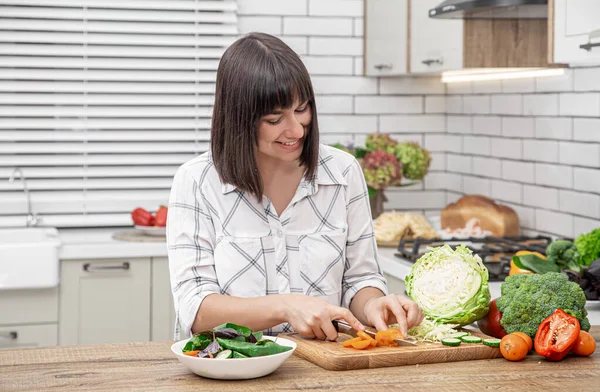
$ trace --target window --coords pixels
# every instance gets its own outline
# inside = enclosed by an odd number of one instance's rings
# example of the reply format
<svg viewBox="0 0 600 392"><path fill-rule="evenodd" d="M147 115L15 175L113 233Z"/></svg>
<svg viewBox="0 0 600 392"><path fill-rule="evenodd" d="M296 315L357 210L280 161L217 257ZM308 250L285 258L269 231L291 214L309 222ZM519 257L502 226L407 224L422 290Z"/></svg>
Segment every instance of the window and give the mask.
<svg viewBox="0 0 600 392"><path fill-rule="evenodd" d="M178 166L195 155L207 151L216 71L219 59L226 47L237 38L236 1L162 0L0 0L0 226L24 226L27 204L21 181L7 181L15 167L20 167L29 187L33 212L42 216L42 225L61 227L102 226L125 226L131 224L130 211L139 206L152 210L167 202L172 178Z"/></svg>

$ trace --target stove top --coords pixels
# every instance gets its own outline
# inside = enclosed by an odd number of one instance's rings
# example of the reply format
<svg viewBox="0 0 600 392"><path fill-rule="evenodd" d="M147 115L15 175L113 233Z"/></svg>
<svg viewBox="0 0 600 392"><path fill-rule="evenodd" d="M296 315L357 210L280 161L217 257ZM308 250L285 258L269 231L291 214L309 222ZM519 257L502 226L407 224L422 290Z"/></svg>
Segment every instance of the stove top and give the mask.
<svg viewBox="0 0 600 392"><path fill-rule="evenodd" d="M404 239L400 240L395 256L409 260L414 263L418 259L426 252L428 247L435 247L447 244L454 248L459 245L463 244L475 254L479 255L489 272L489 281L494 282L499 282L504 280L508 274L512 257L517 251L524 250L546 254L546 247L553 241L551 237L543 236L496 237L473 237L425 239L420 238L408 240Z"/></svg>

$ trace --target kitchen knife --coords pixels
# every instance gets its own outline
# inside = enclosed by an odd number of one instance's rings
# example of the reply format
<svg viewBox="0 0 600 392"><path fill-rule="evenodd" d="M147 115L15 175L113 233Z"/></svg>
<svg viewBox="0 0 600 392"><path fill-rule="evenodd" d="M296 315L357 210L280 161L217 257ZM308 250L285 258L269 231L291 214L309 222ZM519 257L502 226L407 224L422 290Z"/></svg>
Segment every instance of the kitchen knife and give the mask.
<svg viewBox="0 0 600 392"><path fill-rule="evenodd" d="M338 332L343 333L356 337L358 332L352 327L344 320L332 320L332 323ZM416 346L415 342L403 339L395 339L396 344L399 346ZM375 338L377 332L374 328L370 327L365 327L367 328L363 331L372 337Z"/></svg>

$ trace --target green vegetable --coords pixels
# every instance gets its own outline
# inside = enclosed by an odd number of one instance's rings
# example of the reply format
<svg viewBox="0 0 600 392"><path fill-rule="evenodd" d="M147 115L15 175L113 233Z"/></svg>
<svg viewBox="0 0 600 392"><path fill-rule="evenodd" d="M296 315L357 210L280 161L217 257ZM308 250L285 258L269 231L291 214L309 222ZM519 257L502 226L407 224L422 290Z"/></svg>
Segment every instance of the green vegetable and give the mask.
<svg viewBox="0 0 600 392"><path fill-rule="evenodd" d="M226 359L231 358L233 353L232 350L226 349L218 353L215 357L215 359Z"/></svg>
<svg viewBox="0 0 600 392"><path fill-rule="evenodd" d="M580 272L581 268L580 261L580 256L574 243L567 240L558 240L548 244L546 251L548 261L555 263L562 270L567 269Z"/></svg>
<svg viewBox="0 0 600 392"><path fill-rule="evenodd" d="M442 339L441 342L443 345L455 347L460 345L461 344L461 340L457 338L444 338L446 339Z"/></svg>
<svg viewBox="0 0 600 392"><path fill-rule="evenodd" d="M577 283L569 282L566 275L555 272L550 272L543 274L520 274L508 276L501 286L501 295L496 302L498 309L502 314L500 322L507 333L521 331L533 338L540 323L559 307L579 320L582 330L589 331L590 325L585 307L586 301L584 292Z"/></svg>
<svg viewBox="0 0 600 392"><path fill-rule="evenodd" d="M209 338L204 335L196 335L190 339L186 344L181 352L185 352L199 350L203 350L212 342L212 338Z"/></svg>
<svg viewBox="0 0 600 392"><path fill-rule="evenodd" d="M228 339L216 338L216 340L222 347L242 354L249 357L255 357L271 355L288 351L292 349L291 347L279 345L275 341L269 340L262 340L256 343L241 342L236 340Z"/></svg>
<svg viewBox="0 0 600 392"><path fill-rule="evenodd" d="M233 358L248 358L248 357L242 354L237 352L238 351L233 351Z"/></svg>
<svg viewBox="0 0 600 392"><path fill-rule="evenodd" d="M451 337L459 339L465 336L467 336L470 334L466 332L458 332L453 334L452 333Z"/></svg>
<svg viewBox="0 0 600 392"><path fill-rule="evenodd" d="M543 274L549 272L560 272L560 268L552 261L545 260L533 254L524 254L526 255L513 256L512 260L518 268L529 270L534 272Z"/></svg>
<svg viewBox="0 0 600 392"><path fill-rule="evenodd" d="M499 347L502 339L494 338L483 339L483 344L487 346L494 347Z"/></svg>
<svg viewBox="0 0 600 392"><path fill-rule="evenodd" d="M468 343L480 343L482 342L482 338L475 336L468 335L460 338L463 342Z"/></svg>
<svg viewBox="0 0 600 392"><path fill-rule="evenodd" d="M420 147L417 143L411 142L404 142L396 145L395 154L397 158L403 165L403 174L406 178L418 180L423 178L427 174L431 161L430 153L426 150Z"/></svg>
<svg viewBox="0 0 600 392"><path fill-rule="evenodd" d="M600 228L597 228L588 233L579 235L575 240L575 244L578 252L580 255L580 264L584 266L588 266L595 260L600 257Z"/></svg>
<svg viewBox="0 0 600 392"><path fill-rule="evenodd" d="M436 322L463 325L469 324L485 316L489 310L490 294L488 282L488 271L479 256L473 255L471 250L462 245L453 250L448 244L432 249L415 262L410 273L405 279L407 294L422 308L424 313Z"/></svg>

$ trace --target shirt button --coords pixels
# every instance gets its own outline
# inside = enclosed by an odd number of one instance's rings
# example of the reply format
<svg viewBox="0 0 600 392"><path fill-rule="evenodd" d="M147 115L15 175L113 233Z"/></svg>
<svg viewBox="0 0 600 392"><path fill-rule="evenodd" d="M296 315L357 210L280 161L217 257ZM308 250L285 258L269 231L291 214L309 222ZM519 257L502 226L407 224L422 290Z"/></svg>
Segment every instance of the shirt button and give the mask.
<svg viewBox="0 0 600 392"><path fill-rule="evenodd" d="M283 236L283 232L281 230L277 230L276 235L281 238Z"/></svg>

